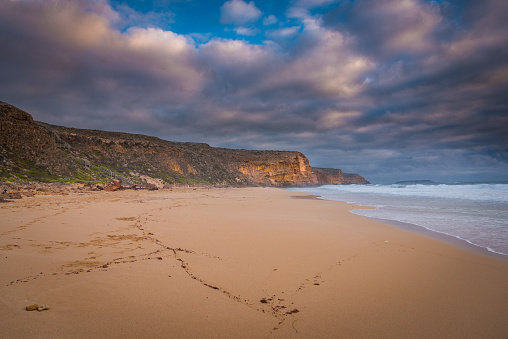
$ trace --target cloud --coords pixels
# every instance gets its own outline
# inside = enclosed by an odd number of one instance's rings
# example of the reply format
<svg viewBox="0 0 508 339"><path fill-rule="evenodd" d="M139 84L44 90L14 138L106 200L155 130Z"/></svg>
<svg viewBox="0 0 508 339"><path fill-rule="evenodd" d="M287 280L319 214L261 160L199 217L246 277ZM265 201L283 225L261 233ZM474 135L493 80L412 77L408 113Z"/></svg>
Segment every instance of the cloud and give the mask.
<svg viewBox="0 0 508 339"><path fill-rule="evenodd" d="M322 115L319 119L318 124L319 128L324 129L335 129L341 127L348 126L351 119L355 117L358 117L361 113L357 111L337 111L333 110Z"/></svg>
<svg viewBox="0 0 508 339"><path fill-rule="evenodd" d="M228 105L237 106L232 102L240 102L245 101L245 106L251 105L251 101L250 97L256 89L256 84L263 82L267 75L276 71L278 67L282 66L283 60L279 54L277 48L274 44L260 45L252 45L240 40L214 39L200 47L200 58L199 62L206 71L207 77L206 87L204 88L205 95L214 101L219 107L224 104Z"/></svg>
<svg viewBox="0 0 508 339"><path fill-rule="evenodd" d="M79 7L79 3L54 1L35 5L31 3L10 3L5 9L10 13L1 19L0 30L9 33L0 37L0 46L19 46L15 53L4 53L0 58L8 71L4 76L13 84L7 91L14 102L25 102L25 97L30 96L32 102L53 107L39 118L54 123L66 121L79 125L97 123L102 126L114 116L137 109L155 110L157 106L174 107L190 99L200 88L203 76L194 64L196 50L192 43L174 33L153 28L133 28L123 33L113 28L106 17L84 11ZM67 109L52 109L58 107L67 107ZM18 45L19 40L25 42Z"/></svg>
<svg viewBox="0 0 508 339"><path fill-rule="evenodd" d="M248 3L242 0L229 0L231 1L226 1L220 9L221 13L220 22L223 24L232 24L237 26L241 26L247 24L253 23L257 21L262 17L262 13L255 5L253 1Z"/></svg>
<svg viewBox="0 0 508 339"><path fill-rule="evenodd" d="M309 8L313 8L322 6L327 5L338 1L336 0L298 0L295 5L297 7Z"/></svg>
<svg viewBox="0 0 508 339"><path fill-rule="evenodd" d="M286 10L286 17L289 19L304 19L309 17L310 16L310 12L306 9L301 7L291 7Z"/></svg>
<svg viewBox="0 0 508 339"><path fill-rule="evenodd" d="M358 2L352 2L345 6L340 6L327 17L333 21L334 15L348 15L347 30L351 31L358 40L359 45L363 51L381 57L392 57L402 54L409 55L423 52L432 53L435 49L435 35L439 29L443 19L439 12L439 5L435 2L426 2L419 0L367 0Z"/></svg>
<svg viewBox="0 0 508 339"><path fill-rule="evenodd" d="M508 24L501 13L506 13L506 1L496 0L443 3L414 0L371 0L343 2L334 6L312 7L329 2L296 3L286 11L287 21L265 16L265 32L254 24L264 16L254 3L235 0L223 3L221 20L242 37L238 41L207 33L180 35L158 24L162 17L155 14L144 15L126 7L111 7L107 1L78 0L66 1L30 1L3 2L0 14L0 63L2 100L18 106L34 115L35 119L62 125L150 134L169 140L208 142L216 146L262 149L294 149L303 151L315 166L339 167L348 172L359 172L371 180L409 179L447 177L471 178L482 173L498 179L508 172L508 150L506 146L508 66L507 36ZM252 43L247 39L255 34L268 40Z"/></svg>
<svg viewBox="0 0 508 339"><path fill-rule="evenodd" d="M153 69L161 76L167 80L171 79L178 83L177 87L181 90L188 92L193 92L197 91L202 80L201 75L194 65L193 61L196 57L196 49L186 38L173 32L152 28L145 29L141 28L130 28L123 37L125 50L135 56L137 60L141 59L144 67L148 70Z"/></svg>
<svg viewBox="0 0 508 339"><path fill-rule="evenodd" d="M318 94L325 97L333 96L345 98L354 95L360 91L362 87L361 75L370 70L371 66L369 60L353 51L347 38L342 33L324 28L319 20L314 18L305 18L303 22L303 29L294 46L294 59L276 76L284 81L292 83L307 83L307 88L315 90L314 95Z"/></svg>
<svg viewBox="0 0 508 339"><path fill-rule="evenodd" d="M254 36L260 33L260 30L256 28L242 27L238 27L234 29L237 34L241 35L250 36Z"/></svg>
<svg viewBox="0 0 508 339"><path fill-rule="evenodd" d="M275 29L269 30L265 32L266 36L271 39L279 41L283 39L291 38L297 35L301 29L301 26L292 26L290 27L286 27Z"/></svg>
<svg viewBox="0 0 508 339"><path fill-rule="evenodd" d="M278 22L278 18L273 15L269 15L268 17L263 18L263 25L265 26L269 26L273 25Z"/></svg>
<svg viewBox="0 0 508 339"><path fill-rule="evenodd" d="M175 15L171 12L167 10L161 11L151 11L144 13L137 11L133 9L126 4L122 3L115 8L118 14L118 19L115 20L115 26L120 28L137 27L142 27L146 28L151 27L163 27L161 28L169 27L170 24L174 22Z"/></svg>

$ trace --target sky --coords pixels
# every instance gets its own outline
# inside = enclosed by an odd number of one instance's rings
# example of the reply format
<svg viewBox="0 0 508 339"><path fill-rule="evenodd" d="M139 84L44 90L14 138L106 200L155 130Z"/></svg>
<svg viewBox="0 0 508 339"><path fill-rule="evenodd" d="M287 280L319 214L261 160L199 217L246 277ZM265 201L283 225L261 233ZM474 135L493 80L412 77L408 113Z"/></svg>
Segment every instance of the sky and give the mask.
<svg viewBox="0 0 508 339"><path fill-rule="evenodd" d="M467 181L508 180L508 0L462 0L438 1L416 0L138 0L0 0L0 100L16 106L32 114L35 120L71 127L145 134L172 141L204 142L217 147L265 150L297 150L305 154L313 167L341 168L345 172L359 173L372 183L391 183L402 180Z"/></svg>

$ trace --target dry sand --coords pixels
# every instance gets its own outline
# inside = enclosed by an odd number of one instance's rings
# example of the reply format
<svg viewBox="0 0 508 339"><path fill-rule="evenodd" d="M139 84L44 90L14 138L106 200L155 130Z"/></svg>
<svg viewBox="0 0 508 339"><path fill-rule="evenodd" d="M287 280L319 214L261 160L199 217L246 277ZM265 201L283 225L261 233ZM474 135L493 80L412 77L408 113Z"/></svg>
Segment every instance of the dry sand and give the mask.
<svg viewBox="0 0 508 339"><path fill-rule="evenodd" d="M508 335L508 261L473 253L441 241L399 229L349 213L350 205L338 202L291 198L298 193L268 188L230 189L186 189L153 192L139 191L105 192L59 196L36 196L0 205L0 338L36 337L57 338L80 337L226 338L504 338ZM24 307L35 303L50 305L50 310L27 312Z"/></svg>

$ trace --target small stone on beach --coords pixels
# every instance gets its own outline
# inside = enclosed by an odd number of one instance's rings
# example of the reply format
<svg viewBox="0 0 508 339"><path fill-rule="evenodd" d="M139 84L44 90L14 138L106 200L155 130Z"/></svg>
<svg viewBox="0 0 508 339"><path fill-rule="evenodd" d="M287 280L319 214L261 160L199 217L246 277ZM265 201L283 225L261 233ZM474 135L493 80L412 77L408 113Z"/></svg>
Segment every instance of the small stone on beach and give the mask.
<svg viewBox="0 0 508 339"><path fill-rule="evenodd" d="M42 305L34 304L25 307L27 311L34 311L36 310L40 312L45 310L49 310L49 306L47 305Z"/></svg>
<svg viewBox="0 0 508 339"><path fill-rule="evenodd" d="M32 305L26 306L26 310L29 311L33 311L38 309L39 307L39 305L38 304L34 304Z"/></svg>

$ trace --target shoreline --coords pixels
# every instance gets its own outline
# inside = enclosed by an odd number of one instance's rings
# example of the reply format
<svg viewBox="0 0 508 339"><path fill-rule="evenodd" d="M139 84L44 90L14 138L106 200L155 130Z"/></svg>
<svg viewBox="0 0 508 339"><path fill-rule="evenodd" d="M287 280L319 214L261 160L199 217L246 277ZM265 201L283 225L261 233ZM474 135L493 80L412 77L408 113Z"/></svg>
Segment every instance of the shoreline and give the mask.
<svg viewBox="0 0 508 339"><path fill-rule="evenodd" d="M375 207L348 203L344 201L341 201L356 207L349 210L353 214L391 226L396 228L414 233L445 242L454 246L468 250L472 252L508 261L508 254L499 253L480 245L475 244L465 239L460 238L456 236L444 233L427 228L426 227L410 223L402 222L397 220L380 218L369 217L354 213L352 212L357 209L373 208ZM331 200L322 198L319 194L308 194L299 198L306 199L313 199L325 201L338 201L340 200Z"/></svg>
<svg viewBox="0 0 508 339"><path fill-rule="evenodd" d="M364 217L366 218L377 221L381 223L389 225L396 228L425 236L434 239L442 241L454 246L479 254L503 260L508 261L508 255L507 255L492 251L487 248L470 242L464 239L451 235L432 230L422 226L389 219L376 218Z"/></svg>
<svg viewBox="0 0 508 339"><path fill-rule="evenodd" d="M4 314L0 337L96 337L138 336L193 338L381 337L504 337L508 332L504 316L508 310L508 262L478 254L432 238L397 228L350 212L352 205L342 202L311 198L308 194L272 188L227 188L207 189L184 188L171 191L121 191L34 197L0 205L2 216L0 223L0 271L5 272L0 278L0 313ZM23 307L37 303L49 305L49 310L29 313Z"/></svg>

